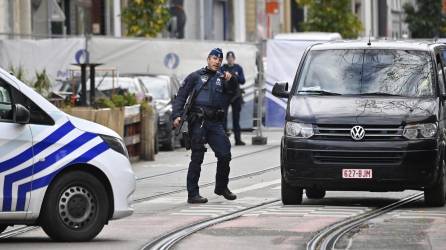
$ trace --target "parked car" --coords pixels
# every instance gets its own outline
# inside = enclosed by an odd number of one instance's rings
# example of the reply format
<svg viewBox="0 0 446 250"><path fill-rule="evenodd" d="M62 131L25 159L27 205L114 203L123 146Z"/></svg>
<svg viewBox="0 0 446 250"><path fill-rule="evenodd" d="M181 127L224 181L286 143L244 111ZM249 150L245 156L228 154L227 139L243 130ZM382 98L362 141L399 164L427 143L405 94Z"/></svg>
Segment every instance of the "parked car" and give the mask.
<svg viewBox="0 0 446 250"><path fill-rule="evenodd" d="M137 78L133 77L95 77L95 86L99 93L99 97L102 94L110 98L114 94L121 94L127 92L135 95L138 101L144 101L147 97L148 91L145 87ZM88 80L87 85L87 91L91 90L90 89L90 83Z"/></svg>
<svg viewBox="0 0 446 250"><path fill-rule="evenodd" d="M71 102L74 104L78 104L80 100L81 83L79 78L72 78L74 79L60 80L56 80L53 91L52 92L57 95L62 97L63 99Z"/></svg>
<svg viewBox="0 0 446 250"><path fill-rule="evenodd" d="M59 241L83 241L93 239L110 220L132 215L133 209L130 205L131 196L135 189L135 178L123 140L117 133L101 125L66 114L60 110L28 86L4 70L0 68L0 132L0 176L2 184L0 188L0 198L2 202L0 213L0 232L13 225L39 225L53 239Z"/></svg>
<svg viewBox="0 0 446 250"><path fill-rule="evenodd" d="M288 92L288 83L276 83L272 90L275 96L288 99L285 127L281 145L281 175L282 203L287 204L301 204L304 188L308 198L318 199L324 197L326 190L369 191L402 191L406 189L423 190L426 204L433 206L443 206L445 202L446 167L445 162L445 134L446 92L445 87L446 45L437 43L417 41L352 41L350 42L333 42L313 45L307 49L299 66L290 92Z"/></svg>
<svg viewBox="0 0 446 250"><path fill-rule="evenodd" d="M172 129L171 119L172 109L172 103L173 99L179 88L179 82L175 77L171 77L163 75L140 75L138 77L148 91L149 95L151 95L155 104L156 109L158 113L158 142L162 148L169 150L173 150L178 143L182 144L182 134L176 135Z"/></svg>
<svg viewBox="0 0 446 250"><path fill-rule="evenodd" d="M95 79L95 86L96 90L95 94L96 98L107 97L111 97L112 94L121 94L125 92L131 93L136 95L138 101L142 101L148 97L148 91L145 87L137 78L133 77L120 77L100 76L96 76ZM73 95L73 91L75 93L76 103L79 101L81 90L81 84L80 79L76 78L77 79L63 81L56 84L60 86L58 91L53 91L57 94L68 98ZM89 103L90 79L88 79L86 83L87 95L87 100Z"/></svg>

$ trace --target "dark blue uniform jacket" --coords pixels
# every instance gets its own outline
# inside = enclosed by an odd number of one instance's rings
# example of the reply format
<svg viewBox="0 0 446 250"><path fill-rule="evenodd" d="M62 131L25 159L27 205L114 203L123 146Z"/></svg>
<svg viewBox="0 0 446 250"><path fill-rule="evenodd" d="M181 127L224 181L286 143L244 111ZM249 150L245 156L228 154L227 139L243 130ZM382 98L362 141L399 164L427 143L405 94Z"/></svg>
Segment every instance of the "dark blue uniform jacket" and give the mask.
<svg viewBox="0 0 446 250"><path fill-rule="evenodd" d="M205 107L219 109L224 109L227 107L229 99L228 93L233 91L236 87L238 81L236 76L234 76L228 81L224 81L224 74L220 71L215 72L211 71L206 68L201 69L196 71L187 76L179 90L177 95L173 103L172 119L179 117L183 114L184 106L187 99L194 88L198 91L205 82L206 84L200 91L195 100L193 107Z"/></svg>
<svg viewBox="0 0 446 250"><path fill-rule="evenodd" d="M245 78L244 74L243 69L239 64L235 64L231 66L228 64L224 64L221 69L222 72L227 71L231 73L231 74L236 76L239 84L243 85L245 82Z"/></svg>

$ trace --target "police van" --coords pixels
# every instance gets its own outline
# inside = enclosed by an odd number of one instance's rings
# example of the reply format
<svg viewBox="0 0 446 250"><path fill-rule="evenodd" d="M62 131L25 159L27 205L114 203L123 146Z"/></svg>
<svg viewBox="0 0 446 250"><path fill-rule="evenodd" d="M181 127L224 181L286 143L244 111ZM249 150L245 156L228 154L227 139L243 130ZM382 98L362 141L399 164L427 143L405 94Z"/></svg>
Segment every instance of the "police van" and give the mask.
<svg viewBox="0 0 446 250"><path fill-rule="evenodd" d="M9 226L21 224L28 225L39 225L52 239L60 241L85 241L94 238L110 220L132 215L133 210L130 205L131 196L135 189L135 177L130 164L127 151L123 141L117 133L101 125L68 115L57 108L29 87L4 70L0 68L0 233Z"/></svg>

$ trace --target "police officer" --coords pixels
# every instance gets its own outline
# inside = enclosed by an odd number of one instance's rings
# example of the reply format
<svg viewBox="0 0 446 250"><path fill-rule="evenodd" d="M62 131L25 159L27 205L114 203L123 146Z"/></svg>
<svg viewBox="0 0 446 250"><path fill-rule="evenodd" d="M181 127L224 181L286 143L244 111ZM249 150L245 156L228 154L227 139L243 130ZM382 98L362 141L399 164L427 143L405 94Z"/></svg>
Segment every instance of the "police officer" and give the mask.
<svg viewBox="0 0 446 250"><path fill-rule="evenodd" d="M207 150L204 144L208 143L217 158L216 183L214 193L220 195L229 200L235 200L237 196L228 189L228 185L230 168L229 164L231 159L230 144L229 140L224 131L223 125L225 109L228 104L228 97L227 93L230 89L234 89L237 83L236 77L227 72L222 72L220 69L223 57L222 49L216 48L210 51L207 60L207 67L198 70L187 76L179 90L176 98L173 103L173 127L178 128L180 124L185 102L194 89L198 93L192 105L192 111L188 122L191 144L191 159L188 170L187 179L188 203L206 203L208 200L200 195L198 184L204 155Z"/></svg>
<svg viewBox="0 0 446 250"><path fill-rule="evenodd" d="M226 71L231 73L231 74L236 76L238 83L236 86L235 91L231 94L229 102L232 108L232 115L233 129L235 140L235 145L246 145L241 139L241 130L239 122L240 122L240 114L243 102L244 103L240 86L245 83L245 79L243 69L240 65L235 63L235 55L233 51L229 51L226 55L227 64L222 65L222 71ZM225 124L225 132L227 129L227 123L225 118L224 126ZM226 109L226 114L228 113L228 109Z"/></svg>

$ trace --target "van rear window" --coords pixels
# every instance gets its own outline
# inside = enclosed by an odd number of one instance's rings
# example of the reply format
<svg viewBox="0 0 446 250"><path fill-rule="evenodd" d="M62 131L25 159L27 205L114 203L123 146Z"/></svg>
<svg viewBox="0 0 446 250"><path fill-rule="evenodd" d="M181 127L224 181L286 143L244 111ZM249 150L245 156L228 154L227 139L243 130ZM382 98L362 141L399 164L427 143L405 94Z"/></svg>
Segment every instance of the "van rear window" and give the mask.
<svg viewBox="0 0 446 250"><path fill-rule="evenodd" d="M429 97L434 95L434 88L432 76L433 69L430 54L424 51L383 49L351 49L347 50L316 50L310 52L306 60L300 76L296 93L299 94L330 93L344 95L365 95L369 94L380 95L389 95L413 97Z"/></svg>

